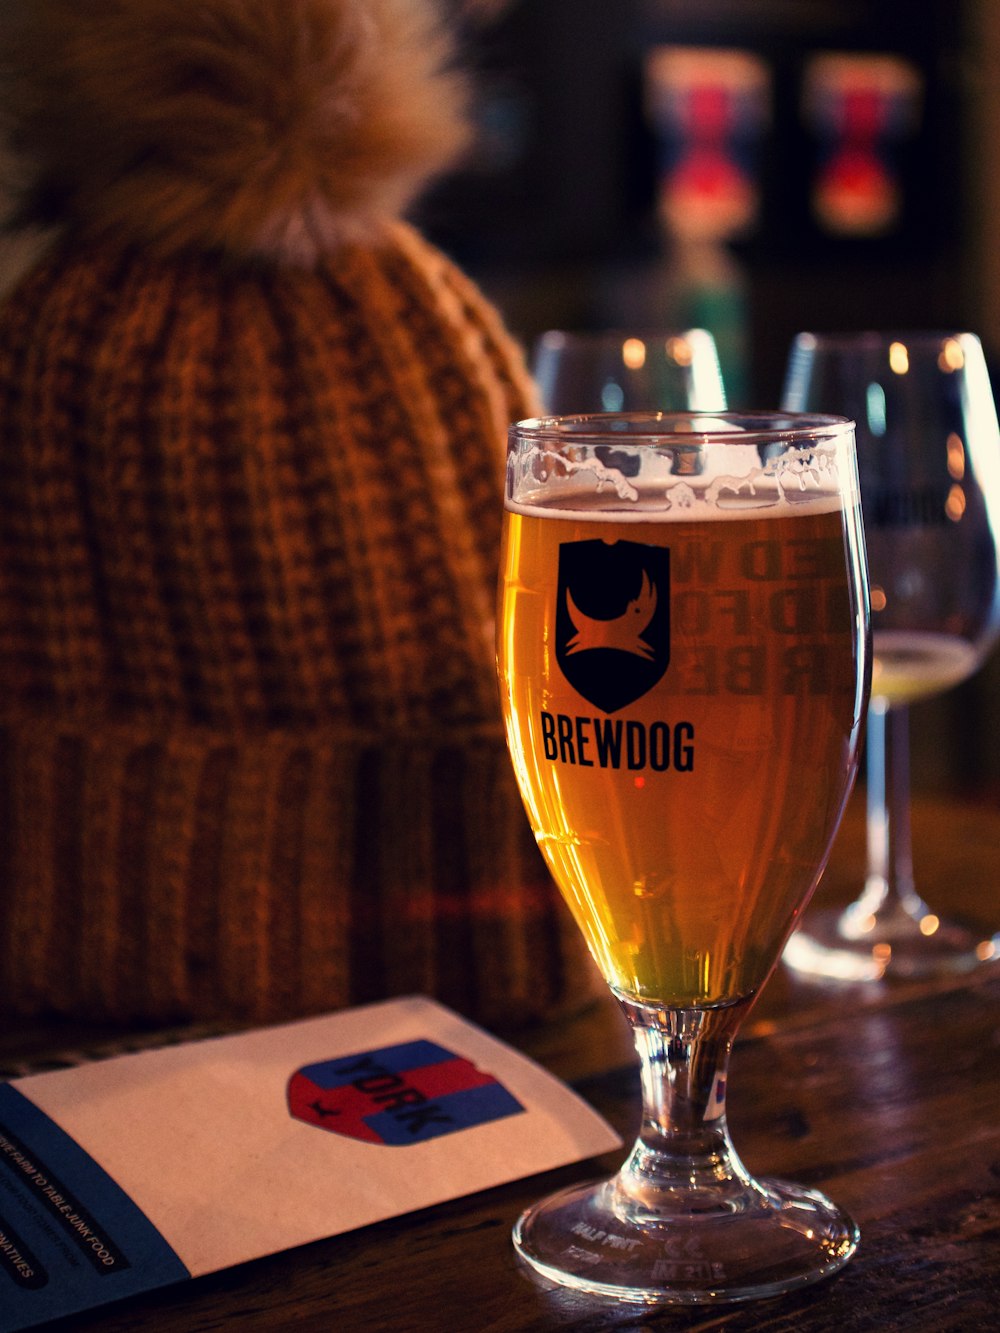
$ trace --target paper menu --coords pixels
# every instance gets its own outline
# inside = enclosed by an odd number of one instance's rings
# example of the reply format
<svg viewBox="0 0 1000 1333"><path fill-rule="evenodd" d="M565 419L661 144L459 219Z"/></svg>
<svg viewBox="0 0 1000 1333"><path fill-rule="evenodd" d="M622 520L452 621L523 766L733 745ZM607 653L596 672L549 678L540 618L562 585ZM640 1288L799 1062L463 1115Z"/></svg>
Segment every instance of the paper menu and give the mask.
<svg viewBox="0 0 1000 1333"><path fill-rule="evenodd" d="M0 1325L5 1333L171 1282L202 1274L607 1151L619 1144L618 1136L565 1085L500 1041L428 998L411 997L255 1032L166 1047L0 1084Z"/></svg>

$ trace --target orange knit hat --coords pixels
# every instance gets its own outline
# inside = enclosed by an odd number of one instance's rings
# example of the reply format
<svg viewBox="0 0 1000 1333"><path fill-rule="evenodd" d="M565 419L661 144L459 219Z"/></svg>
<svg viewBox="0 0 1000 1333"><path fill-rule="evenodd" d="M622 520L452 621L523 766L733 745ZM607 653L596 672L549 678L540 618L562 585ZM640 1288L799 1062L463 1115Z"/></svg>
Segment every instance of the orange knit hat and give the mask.
<svg viewBox="0 0 1000 1333"><path fill-rule="evenodd" d="M19 220L56 226L56 240L0 307L0 887L0 1003L6 1013L61 1012L125 1020L274 1019L408 991L429 992L490 1023L533 1017L591 991L592 973L549 883L513 785L498 718L491 645L505 426L534 407L521 355L479 290L399 216L428 175L447 166L462 142L462 84L447 68L447 47L418 0L27 0L2 42L9 59L6 114L25 175Z"/></svg>

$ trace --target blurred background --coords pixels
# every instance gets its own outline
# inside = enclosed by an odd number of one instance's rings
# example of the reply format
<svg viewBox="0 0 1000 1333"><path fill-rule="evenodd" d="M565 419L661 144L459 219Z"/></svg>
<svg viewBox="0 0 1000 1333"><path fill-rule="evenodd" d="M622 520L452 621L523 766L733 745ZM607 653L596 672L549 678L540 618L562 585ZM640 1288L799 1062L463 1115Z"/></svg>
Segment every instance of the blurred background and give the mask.
<svg viewBox="0 0 1000 1333"><path fill-rule="evenodd" d="M478 75L479 140L470 169L425 202L424 221L501 303L514 327L530 338L546 327L595 327L699 313L713 320L733 398L764 403L778 394L789 338L803 327L932 326L975 322L991 306L992 220L997 197L994 123L1000 121L1000 14L993 0L605 0L455 0L460 15L496 14L477 23L466 16L466 43Z"/></svg>
<svg viewBox="0 0 1000 1333"><path fill-rule="evenodd" d="M969 329L984 339L995 387L1000 387L1000 5L990 0L451 0L477 77L478 141L469 166L424 201L418 222L482 284L528 349L546 328L573 329L701 325L716 337L731 407L772 407L778 404L790 340L798 330ZM913 787L1000 797L1000 653L976 677L943 697L915 705L912 715Z"/></svg>

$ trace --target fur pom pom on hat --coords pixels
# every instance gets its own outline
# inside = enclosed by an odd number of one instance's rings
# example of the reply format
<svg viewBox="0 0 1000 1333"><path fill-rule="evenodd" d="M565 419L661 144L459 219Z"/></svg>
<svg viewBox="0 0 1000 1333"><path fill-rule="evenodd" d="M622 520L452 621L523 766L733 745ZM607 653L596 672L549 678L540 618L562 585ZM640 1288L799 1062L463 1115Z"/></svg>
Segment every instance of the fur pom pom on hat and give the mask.
<svg viewBox="0 0 1000 1333"><path fill-rule="evenodd" d="M344 238L364 236L374 222L399 214L433 174L449 166L465 141L465 83L449 66L449 45L425 0L40 0L14 0L4 37L10 89L5 99L10 141L28 175L21 216L31 221L68 223L81 234L134 242L164 254L189 247L310 264Z"/></svg>
<svg viewBox="0 0 1000 1333"><path fill-rule="evenodd" d="M592 993L594 976L541 864L508 767L493 680L492 635L505 426L535 408L520 352L477 287L398 215L431 171L442 170L463 141L462 88L432 13L414 0L32 0L15 10L2 103L22 173L21 220L56 226L55 242L0 306L0 887L0 1001L8 1014L56 1012L127 1021L273 1020L414 990L433 994L491 1024L531 1018Z"/></svg>

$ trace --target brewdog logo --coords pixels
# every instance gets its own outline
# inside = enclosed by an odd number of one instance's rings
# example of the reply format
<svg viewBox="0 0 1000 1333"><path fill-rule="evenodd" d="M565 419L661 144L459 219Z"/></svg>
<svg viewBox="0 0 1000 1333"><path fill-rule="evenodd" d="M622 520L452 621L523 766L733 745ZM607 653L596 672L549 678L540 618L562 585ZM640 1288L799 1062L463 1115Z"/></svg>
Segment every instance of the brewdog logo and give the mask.
<svg viewBox="0 0 1000 1333"><path fill-rule="evenodd" d="M523 1105L491 1074L480 1070L470 1061L428 1040L422 1039L307 1065L294 1073L288 1083L287 1096L290 1115L311 1126L365 1142L397 1146L418 1143L523 1112Z"/></svg>
<svg viewBox="0 0 1000 1333"><path fill-rule="evenodd" d="M612 713L641 698L662 678L670 662L670 552L666 548L627 541L609 543L594 539L560 545L556 627L556 660L567 682L586 700L606 713Z"/></svg>

